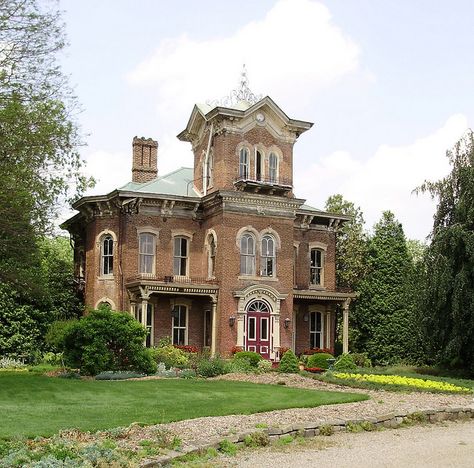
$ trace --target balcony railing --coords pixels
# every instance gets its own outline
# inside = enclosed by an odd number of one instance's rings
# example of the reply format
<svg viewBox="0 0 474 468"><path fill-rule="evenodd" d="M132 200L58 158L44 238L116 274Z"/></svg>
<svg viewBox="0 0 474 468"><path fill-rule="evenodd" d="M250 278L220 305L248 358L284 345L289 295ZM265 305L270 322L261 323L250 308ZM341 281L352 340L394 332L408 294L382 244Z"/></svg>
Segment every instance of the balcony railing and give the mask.
<svg viewBox="0 0 474 468"><path fill-rule="evenodd" d="M292 182L289 178L276 177L278 178L255 177L250 176L244 177L245 176L240 176L235 179L235 183L244 183L259 184L271 186L276 186L283 187L292 188Z"/></svg>
<svg viewBox="0 0 474 468"><path fill-rule="evenodd" d="M214 278L200 277L192 276L192 277L176 275L163 276L159 276L152 274L141 273L126 279L126 282L129 283L140 281L150 281L168 284L211 284L216 285L219 281Z"/></svg>

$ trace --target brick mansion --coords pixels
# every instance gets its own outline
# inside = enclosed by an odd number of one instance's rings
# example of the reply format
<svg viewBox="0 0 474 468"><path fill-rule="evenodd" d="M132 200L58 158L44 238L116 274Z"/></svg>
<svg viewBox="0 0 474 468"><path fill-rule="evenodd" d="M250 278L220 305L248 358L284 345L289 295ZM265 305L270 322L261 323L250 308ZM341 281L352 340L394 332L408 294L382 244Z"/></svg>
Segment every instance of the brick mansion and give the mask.
<svg viewBox="0 0 474 468"><path fill-rule="evenodd" d="M260 353L264 358L278 361L281 348L292 348L297 354L308 348L334 348L336 307L343 310L343 349L348 351L348 312L353 293L340 291L336 288L335 237L337 228L347 217L315 209L296 196L297 188L293 184L294 146L298 138L312 127L312 123L290 118L270 97L258 98L251 93L244 74L240 87L228 100L214 105L195 105L185 128L177 138L193 147L194 168L179 168L169 174L160 174L159 167L158 141L134 137L132 156L132 181L105 195L83 197L72 206L79 212L64 223L74 243L75 274L83 290L85 305L93 309L106 302L114 310L129 311L148 331L146 346L152 346L168 335L174 344L209 348L212 354L228 355L235 346Z"/></svg>

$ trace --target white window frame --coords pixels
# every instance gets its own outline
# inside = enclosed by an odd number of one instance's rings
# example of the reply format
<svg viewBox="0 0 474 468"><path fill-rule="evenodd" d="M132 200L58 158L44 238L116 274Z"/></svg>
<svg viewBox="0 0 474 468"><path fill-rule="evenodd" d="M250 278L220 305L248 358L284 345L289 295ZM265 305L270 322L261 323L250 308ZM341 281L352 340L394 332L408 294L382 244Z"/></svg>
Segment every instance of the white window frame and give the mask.
<svg viewBox="0 0 474 468"><path fill-rule="evenodd" d="M184 330L184 346L188 345L188 339L189 317L189 309L187 305L181 304L176 304L173 309L172 324L171 331L172 345L180 345L179 343L175 343L175 339L174 334L175 329L180 330ZM175 326L175 310L178 308L180 315L184 309L185 319L185 326Z"/></svg>
<svg viewBox="0 0 474 468"><path fill-rule="evenodd" d="M325 250L320 247L312 247L310 250L310 285L324 287L324 278L325 256ZM318 251L320 254L320 265L316 265L317 255ZM317 273L319 273L320 282L316 282L313 280L317 277ZM315 254L315 263L313 266L313 251Z"/></svg>
<svg viewBox="0 0 474 468"><path fill-rule="evenodd" d="M114 273L114 258L115 244L113 236L110 234L105 234L101 239L101 263L100 270L101 276L112 277ZM106 270L106 258L107 260L111 259L112 264L111 268ZM105 246L106 240L110 249L111 244L111 253L105 253L106 249Z"/></svg>
<svg viewBox="0 0 474 468"><path fill-rule="evenodd" d="M248 148L246 147L242 147L239 151L239 178L243 179L245 180L249 178L250 174L250 152Z"/></svg>
<svg viewBox="0 0 474 468"><path fill-rule="evenodd" d="M251 316L253 317L248 317L248 324L247 337L247 341L256 341L257 337L257 317L255 316ZM253 339L250 335L250 328L251 330L250 323L252 320L254 323L254 332Z"/></svg>
<svg viewBox="0 0 474 468"><path fill-rule="evenodd" d="M276 241L274 237L269 234L265 234L261 240L260 265L260 275L264 277L276 277ZM268 263L269 259L271 262L271 274L268 274ZM269 252L268 246L269 242L271 242L272 248Z"/></svg>
<svg viewBox="0 0 474 468"><path fill-rule="evenodd" d="M181 235L177 235L173 237L173 276L182 276L189 277L189 255L190 241L189 237ZM182 255L182 244L180 241L180 251L181 252L177 253L176 248L176 240L185 241L186 243L186 255ZM185 264L184 273L182 270L182 260L185 259ZM179 259L179 268L176 268L177 264L177 259Z"/></svg>
<svg viewBox="0 0 474 468"><path fill-rule="evenodd" d="M319 311L310 311L309 314L309 342L310 348L324 348L324 314ZM317 317L316 313L320 315L320 330L317 329ZM319 335L320 346L316 346L317 336ZM312 323L314 319L314 329L312 329Z"/></svg>
<svg viewBox="0 0 474 468"><path fill-rule="evenodd" d="M255 276L256 266L256 237L252 233L248 232L244 232L240 238L240 274L244 276ZM249 252L249 239L252 239L253 251ZM245 259L245 268L243 269L243 264L242 260ZM245 240L245 246L243 245Z"/></svg>
<svg viewBox="0 0 474 468"><path fill-rule="evenodd" d="M268 181L272 183L278 183L279 158L278 157L277 153L271 151L268 157ZM272 167L272 159L274 159L275 163L275 167ZM274 170L274 178L272 173Z"/></svg>
<svg viewBox="0 0 474 468"><path fill-rule="evenodd" d="M153 275L155 274L156 252L156 234L149 232L141 232L138 234L139 240L139 266L138 264L140 274L146 274ZM148 235L151 240L151 247L152 253L142 251L143 245L142 238ZM147 257L151 257L151 271L144 271L145 269L141 268L147 264L141 261L147 258Z"/></svg>

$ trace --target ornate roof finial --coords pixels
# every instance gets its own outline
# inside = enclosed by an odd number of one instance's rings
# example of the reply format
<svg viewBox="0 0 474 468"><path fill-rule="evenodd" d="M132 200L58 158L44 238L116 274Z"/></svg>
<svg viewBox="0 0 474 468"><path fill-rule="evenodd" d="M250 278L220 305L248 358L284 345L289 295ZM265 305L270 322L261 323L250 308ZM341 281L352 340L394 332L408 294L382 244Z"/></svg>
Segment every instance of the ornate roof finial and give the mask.
<svg viewBox="0 0 474 468"><path fill-rule="evenodd" d="M243 102L250 105L254 104L262 99L263 95L255 95L250 89L248 85L248 81L247 72L245 64L243 64L242 73L241 71L239 83L237 89L232 90L230 94L220 99L206 102L207 104L213 107L217 106L228 107L235 107Z"/></svg>

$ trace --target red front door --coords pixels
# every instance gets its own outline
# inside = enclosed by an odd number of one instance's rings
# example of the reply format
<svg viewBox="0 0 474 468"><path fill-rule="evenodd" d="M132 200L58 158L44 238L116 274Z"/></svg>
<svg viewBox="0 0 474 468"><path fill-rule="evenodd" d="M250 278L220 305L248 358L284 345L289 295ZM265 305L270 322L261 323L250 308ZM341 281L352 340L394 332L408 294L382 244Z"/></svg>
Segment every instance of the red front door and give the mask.
<svg viewBox="0 0 474 468"><path fill-rule="evenodd" d="M247 313L247 318L246 349L261 354L264 359L270 359L270 315L268 305L261 301L255 301L249 306Z"/></svg>

